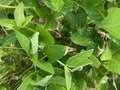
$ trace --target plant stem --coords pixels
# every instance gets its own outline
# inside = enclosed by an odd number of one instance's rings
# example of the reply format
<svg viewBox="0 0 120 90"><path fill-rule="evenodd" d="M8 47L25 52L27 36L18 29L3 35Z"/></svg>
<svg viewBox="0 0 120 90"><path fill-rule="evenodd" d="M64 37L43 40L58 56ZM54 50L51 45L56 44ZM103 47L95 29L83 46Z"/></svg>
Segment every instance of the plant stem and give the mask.
<svg viewBox="0 0 120 90"><path fill-rule="evenodd" d="M57 61L61 66L65 66L65 64L58 60Z"/></svg>
<svg viewBox="0 0 120 90"><path fill-rule="evenodd" d="M9 8L14 9L18 6L13 6L3 5L0 4L0 8ZM33 7L25 7L25 9L29 9Z"/></svg>
<svg viewBox="0 0 120 90"><path fill-rule="evenodd" d="M12 9L16 8L16 6L12 6L2 5L0 3L0 7L3 8L14 8Z"/></svg>

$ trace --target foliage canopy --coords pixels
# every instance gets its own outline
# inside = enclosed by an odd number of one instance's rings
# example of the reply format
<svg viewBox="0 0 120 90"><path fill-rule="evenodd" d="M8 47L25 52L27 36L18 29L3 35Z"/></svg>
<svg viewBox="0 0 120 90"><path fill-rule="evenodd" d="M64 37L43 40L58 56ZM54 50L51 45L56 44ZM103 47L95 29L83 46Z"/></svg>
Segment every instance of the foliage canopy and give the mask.
<svg viewBox="0 0 120 90"><path fill-rule="evenodd" d="M120 73L120 7L120 0L0 0L0 90L88 90L93 87L96 90L120 90L118 81Z"/></svg>

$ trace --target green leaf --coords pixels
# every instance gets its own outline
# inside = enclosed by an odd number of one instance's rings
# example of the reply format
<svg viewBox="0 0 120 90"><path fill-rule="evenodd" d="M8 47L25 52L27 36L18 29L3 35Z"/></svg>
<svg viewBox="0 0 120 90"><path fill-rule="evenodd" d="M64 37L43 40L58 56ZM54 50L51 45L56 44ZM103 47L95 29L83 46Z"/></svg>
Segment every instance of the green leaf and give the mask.
<svg viewBox="0 0 120 90"><path fill-rule="evenodd" d="M97 68L99 68L101 65L100 60L99 62L98 58L93 55L89 58L93 63L93 66Z"/></svg>
<svg viewBox="0 0 120 90"><path fill-rule="evenodd" d="M75 44L82 46L88 46L93 43L92 42L89 38L88 38L84 36L82 36L77 32L73 33L72 32L70 39L71 37L71 41Z"/></svg>
<svg viewBox="0 0 120 90"><path fill-rule="evenodd" d="M54 68L51 63L36 63L36 66L41 69L45 71L50 73L54 73Z"/></svg>
<svg viewBox="0 0 120 90"><path fill-rule="evenodd" d="M50 81L49 82L49 83L59 85L65 87L63 86L67 86L65 84L65 80L64 77L60 76L55 76L53 77L52 77Z"/></svg>
<svg viewBox="0 0 120 90"><path fill-rule="evenodd" d="M104 16L104 5L103 0L82 0L81 7L85 10L88 15L89 18L91 22L97 24L97 25L100 24Z"/></svg>
<svg viewBox="0 0 120 90"><path fill-rule="evenodd" d="M120 74L120 68L119 70L120 66L119 64L120 62L120 52L118 50L115 54L114 52L112 59L108 61L103 64L105 67L105 68L114 73Z"/></svg>
<svg viewBox="0 0 120 90"><path fill-rule="evenodd" d="M98 84L98 85L97 89L100 90L106 90L107 89L107 85L108 77L106 76L104 76L100 81Z"/></svg>
<svg viewBox="0 0 120 90"><path fill-rule="evenodd" d="M24 4L24 6L31 8L31 12L30 13L34 15L39 15L37 16L41 17L41 12L44 12L42 13L47 12L45 11L42 9L41 8L41 4L40 6L38 2L40 1L32 0L19 0L19 2L23 2Z"/></svg>
<svg viewBox="0 0 120 90"><path fill-rule="evenodd" d="M64 66L65 74L65 78L67 90L70 90L71 88L72 82L72 78L71 73L68 67L66 66Z"/></svg>
<svg viewBox="0 0 120 90"><path fill-rule="evenodd" d="M33 35L31 39L32 47L32 52L33 56L35 54L37 54L39 45L39 32L37 32L34 34Z"/></svg>
<svg viewBox="0 0 120 90"><path fill-rule="evenodd" d="M34 84L34 82L32 85L45 86L47 86L48 82L52 77L54 75L47 75L47 76L43 78L39 81Z"/></svg>
<svg viewBox="0 0 120 90"><path fill-rule="evenodd" d="M7 54L6 52L1 49L0 50L0 61L1 63L1 58Z"/></svg>
<svg viewBox="0 0 120 90"><path fill-rule="evenodd" d="M29 53L30 47L30 42L29 38L25 36L25 35L18 31L15 31L17 39L19 42L22 48L28 53Z"/></svg>
<svg viewBox="0 0 120 90"><path fill-rule="evenodd" d="M50 33L42 26L37 26L36 29L37 29L39 33L39 37L40 43L49 44L54 44L55 43L54 39Z"/></svg>
<svg viewBox="0 0 120 90"><path fill-rule="evenodd" d="M109 9L108 10L108 15L103 21L101 25L101 27L114 37L114 38L119 39L120 39L120 27L119 29L120 23L120 8L114 7Z"/></svg>
<svg viewBox="0 0 120 90"><path fill-rule="evenodd" d="M64 5L64 1L62 0L44 0L44 2L47 6L53 10L58 12L62 9Z"/></svg>
<svg viewBox="0 0 120 90"><path fill-rule="evenodd" d="M80 90L78 89L83 90L85 90L87 86L87 84L85 80L83 79L79 79L77 89Z"/></svg>
<svg viewBox="0 0 120 90"><path fill-rule="evenodd" d="M30 77L34 74L32 73L29 75L24 79L23 80L21 84L18 88L17 90L26 90L27 89L32 90L30 83L31 82L33 82L32 78Z"/></svg>
<svg viewBox="0 0 120 90"><path fill-rule="evenodd" d="M15 33L12 33L8 34L5 38L4 36L4 40L3 38L2 41L1 46L6 47L11 45L11 43L15 43L16 42L16 38Z"/></svg>
<svg viewBox="0 0 120 90"><path fill-rule="evenodd" d="M0 0L0 5L9 5L15 0Z"/></svg>
<svg viewBox="0 0 120 90"><path fill-rule="evenodd" d="M84 74L82 73L75 73L73 76L73 77L75 84L74 82L76 89L74 90L86 90L87 84L84 78Z"/></svg>
<svg viewBox="0 0 120 90"><path fill-rule="evenodd" d="M64 6L62 10L60 11L64 11L62 12L66 13L70 11L72 11L74 4L74 0L63 0L64 2Z"/></svg>
<svg viewBox="0 0 120 90"><path fill-rule="evenodd" d="M0 25L6 27L10 29L13 29L15 25L15 21L12 19L5 19L1 18L0 21Z"/></svg>
<svg viewBox="0 0 120 90"><path fill-rule="evenodd" d="M24 4L22 3L20 3L16 8L14 12L14 15L17 26L22 26L25 21L24 8Z"/></svg>
<svg viewBox="0 0 120 90"><path fill-rule="evenodd" d="M46 45L44 49L45 52L47 56L49 61L53 62L60 59L65 55L66 47L67 46L59 45Z"/></svg>
<svg viewBox="0 0 120 90"><path fill-rule="evenodd" d="M117 87L116 88L115 81L114 80L109 80L109 82L108 82L108 77L107 76L105 76L100 80L100 82L98 83L98 89L97 90L106 90L108 87L110 90L117 90ZM109 84L108 84L109 83Z"/></svg>
<svg viewBox="0 0 120 90"><path fill-rule="evenodd" d="M59 85L54 84L56 85L54 85L53 83L52 85L48 85L50 86L46 89L51 90L66 90L66 88Z"/></svg>
<svg viewBox="0 0 120 90"><path fill-rule="evenodd" d="M100 58L102 61L111 60L112 59L112 55L111 51L108 46L107 46L104 51Z"/></svg>
<svg viewBox="0 0 120 90"><path fill-rule="evenodd" d="M0 90L7 90L7 87L6 86L1 84L0 86Z"/></svg>
<svg viewBox="0 0 120 90"><path fill-rule="evenodd" d="M32 61L34 65L35 66L41 69L42 70L47 71L45 72L52 73L53 75L54 71L54 68L51 63L46 62L42 62L38 61L36 56L35 55L32 59Z"/></svg>
<svg viewBox="0 0 120 90"><path fill-rule="evenodd" d="M9 70L11 70L11 67L10 67L6 65L2 65L1 67L0 65L0 79L1 79L6 75Z"/></svg>
<svg viewBox="0 0 120 90"><path fill-rule="evenodd" d="M49 81L52 78L53 75L47 75L48 76L42 77L40 75L38 72L30 72L30 73L27 73L27 75L26 76L25 75L22 82L22 84L20 85L17 90L27 90L28 88L29 90L36 90L35 88L37 87L39 87L39 90L41 90L41 88L40 87L44 87L47 86L48 83ZM38 90L38 89L37 90Z"/></svg>
<svg viewBox="0 0 120 90"><path fill-rule="evenodd" d="M89 58L89 56L90 58L93 52L93 50L89 50L87 51L82 51L82 52L75 55L71 57L67 60L67 64L68 66L73 68L77 67L81 67L86 65L93 64L93 63Z"/></svg>
<svg viewBox="0 0 120 90"><path fill-rule="evenodd" d="M23 26L25 26L30 23L31 19L32 21L33 16L27 16L25 19L25 23L24 21Z"/></svg>
<svg viewBox="0 0 120 90"><path fill-rule="evenodd" d="M86 21L87 17L86 19L87 16L85 12L81 7L79 11L76 15L76 13L71 11L72 12L67 12L65 15L65 19L69 22L71 27L74 28L76 28L84 26L86 23Z"/></svg>
<svg viewBox="0 0 120 90"><path fill-rule="evenodd" d="M35 86L36 85L32 85L34 84L32 83L37 84L35 83L39 81L43 78L35 72L30 72L28 75L24 76L23 80L22 78L22 83L20 85L17 89L18 90L34 90Z"/></svg>

